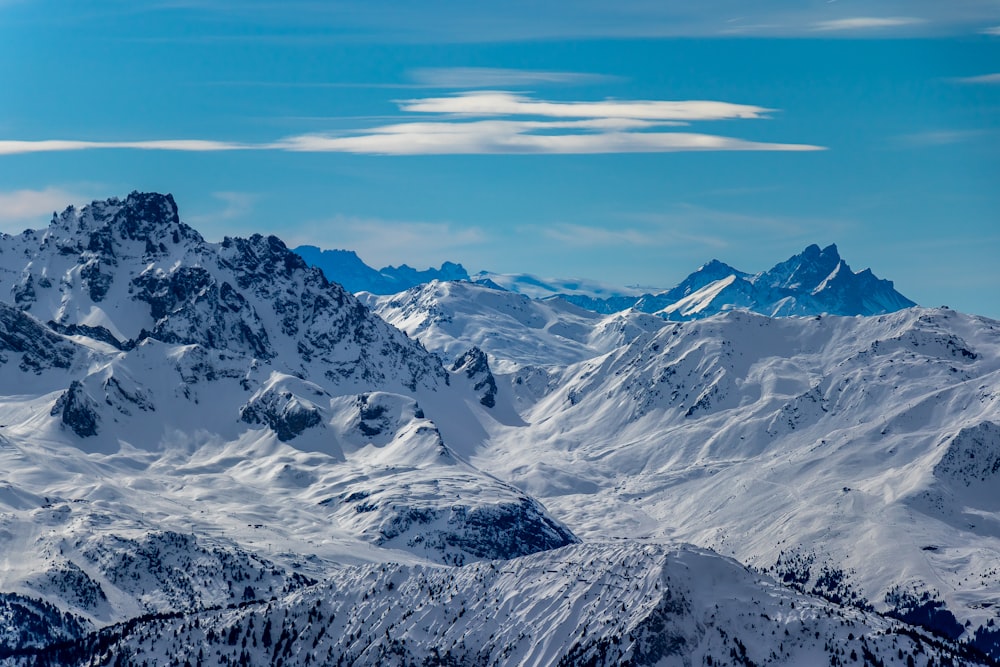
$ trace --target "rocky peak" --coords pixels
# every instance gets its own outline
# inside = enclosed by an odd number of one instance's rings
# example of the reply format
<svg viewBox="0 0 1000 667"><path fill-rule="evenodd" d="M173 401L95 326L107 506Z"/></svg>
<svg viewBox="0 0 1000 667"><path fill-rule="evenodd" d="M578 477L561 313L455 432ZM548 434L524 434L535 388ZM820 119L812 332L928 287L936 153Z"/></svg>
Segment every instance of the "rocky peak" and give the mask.
<svg viewBox="0 0 1000 667"><path fill-rule="evenodd" d="M302 257L290 251L278 237L255 234L246 239L242 238L225 237L221 245L221 254L224 264L236 272L239 288L245 289L253 285L272 282L276 279L291 279L296 271L311 271ZM322 276L320 272L316 271L316 276Z"/></svg>
<svg viewBox="0 0 1000 667"><path fill-rule="evenodd" d="M480 403L489 408L493 408L496 403L497 385L490 368L487 356L479 347L474 346L456 360L451 369L453 373L464 374L467 379L474 382L473 389L479 393Z"/></svg>
<svg viewBox="0 0 1000 667"><path fill-rule="evenodd" d="M209 243L181 221L172 195L134 192L124 198L109 198L80 208L70 207L55 217L45 234L25 233L10 241L19 252L7 255L0 273L0 290L16 307L73 335L85 335L126 349L148 338L171 344L190 345L266 361L285 353L286 369L303 377L317 374L340 383L358 383L358 389L370 388L386 380L414 392L418 384L447 382L447 371L426 350L370 313L363 305L292 251L276 236L256 234L247 238L226 238L221 244Z"/></svg>
<svg viewBox="0 0 1000 667"><path fill-rule="evenodd" d="M787 260L776 265L771 269L759 275L754 282L761 287L808 292L817 288L838 266L842 261L836 245L832 244L822 249L816 244L811 244L801 253L793 256Z"/></svg>
<svg viewBox="0 0 1000 667"><path fill-rule="evenodd" d="M739 274L739 271L727 264L717 259L713 259L708 262L697 269L695 273L704 273L702 274L718 277L724 277L734 273Z"/></svg>
<svg viewBox="0 0 1000 667"><path fill-rule="evenodd" d="M0 368L12 361L11 354L20 356L18 364L20 369L38 374L51 367L69 369L76 355L76 347L69 341L53 332L29 315L4 303L0 303Z"/></svg>
<svg viewBox="0 0 1000 667"><path fill-rule="evenodd" d="M160 232L166 230L179 233L180 221L176 203L171 194L146 193L132 192L117 211L111 223L119 231L121 238L125 239L146 241L161 236ZM179 238L173 242L180 242Z"/></svg>
<svg viewBox="0 0 1000 667"><path fill-rule="evenodd" d="M170 194L132 192L123 200L116 197L101 201L94 201L79 211L71 205L60 215L53 218L46 240L53 239L58 243L60 252L65 255L74 250L92 253L107 262L114 263L117 253L118 241L136 241L144 243L144 254L151 256L166 254L168 244L176 245L186 240L196 243L204 243L203 238L193 229L180 221L176 202ZM77 248L68 245L67 232L79 239Z"/></svg>
<svg viewBox="0 0 1000 667"><path fill-rule="evenodd" d="M50 416L59 416L63 425L69 428L81 438L97 436L100 419L97 410L97 403L87 392L82 382L78 380L73 380L68 388L57 400L50 412Z"/></svg>
<svg viewBox="0 0 1000 667"><path fill-rule="evenodd" d="M700 267L674 288L662 295L671 300L680 299L697 291L718 280L726 278L732 274L742 279L746 274L723 262L714 259ZM650 303L657 300L651 298Z"/></svg>

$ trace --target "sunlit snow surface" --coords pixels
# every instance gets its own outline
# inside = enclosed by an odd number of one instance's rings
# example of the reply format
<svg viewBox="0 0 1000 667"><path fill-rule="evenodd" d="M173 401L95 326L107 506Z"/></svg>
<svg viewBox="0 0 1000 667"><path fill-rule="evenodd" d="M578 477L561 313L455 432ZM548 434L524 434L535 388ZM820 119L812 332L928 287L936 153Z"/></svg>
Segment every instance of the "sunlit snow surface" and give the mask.
<svg viewBox="0 0 1000 667"><path fill-rule="evenodd" d="M740 311L690 323L669 323L634 311L608 316L585 315L591 329L581 334L580 312L473 285L436 283L373 303L378 312L432 349L450 355L466 339L488 349L501 389L520 410L525 426L492 425L489 442L472 461L536 496L585 539L631 538L678 539L708 546L762 568L773 566L783 552L797 552L816 561L813 578L825 562L849 573L852 583L878 608L895 585L936 592L963 618L986 624L1000 601L1000 475L1000 323L943 309L909 309L877 317L769 318Z"/></svg>
<svg viewBox="0 0 1000 667"><path fill-rule="evenodd" d="M0 567L0 649L35 649L144 614L155 617L105 636L101 651L141 651L157 660L251 656L255 664L352 661L356 664L420 664L450 657L459 664L673 664L715 659L807 664L871 652L891 664L952 649L909 637L897 622L794 592L778 582L881 611L908 594L939 598L972 632L992 618L1000 601L1000 453L1000 323L945 310L909 309L878 317L771 318L737 311L685 324L634 311L604 315L466 282L432 283L395 296L363 298L385 321L268 236L209 244L179 221L171 198L138 194L60 215L48 230L0 239ZM692 542L759 568L753 573L727 558L677 542ZM69 650L100 652L93 636Z"/></svg>

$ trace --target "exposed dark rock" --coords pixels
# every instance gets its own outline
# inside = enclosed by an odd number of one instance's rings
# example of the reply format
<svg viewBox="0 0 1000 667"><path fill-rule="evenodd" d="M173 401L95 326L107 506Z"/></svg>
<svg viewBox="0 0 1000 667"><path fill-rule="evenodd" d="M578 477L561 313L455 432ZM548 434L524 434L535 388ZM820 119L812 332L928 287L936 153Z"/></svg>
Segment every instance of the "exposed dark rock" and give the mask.
<svg viewBox="0 0 1000 667"><path fill-rule="evenodd" d="M386 414L388 409L376 399L373 395L366 393L358 396L357 401L359 419L358 430L367 437L372 437L387 433L391 430L392 424Z"/></svg>
<svg viewBox="0 0 1000 667"><path fill-rule="evenodd" d="M457 503L448 509L394 505L382 508L390 513L381 526L379 543L384 544L402 535L410 546L423 544L426 548L441 552L446 563L461 565L470 556L476 559L508 559L557 548L578 542L577 538L567 529L547 516L539 504L526 496L517 501L473 506Z"/></svg>
<svg viewBox="0 0 1000 667"><path fill-rule="evenodd" d="M132 415L132 407L145 412L154 412L156 408L149 390L134 386L127 386L115 376L107 377L103 385L107 403L112 404L121 414Z"/></svg>
<svg viewBox="0 0 1000 667"><path fill-rule="evenodd" d="M14 285L12 289L12 296L15 304L19 309L26 310L30 309L37 297L34 286L34 280L31 273L26 273L20 282Z"/></svg>
<svg viewBox="0 0 1000 667"><path fill-rule="evenodd" d="M251 399L240 411L240 420L252 424L265 424L274 431L280 441L285 442L292 440L306 430L321 423L322 419L320 412L312 403L299 398L290 392L282 392L269 390Z"/></svg>
<svg viewBox="0 0 1000 667"><path fill-rule="evenodd" d="M945 453L933 470L936 477L953 481L963 486L968 486L979 483L994 482L1000 471L1000 426L992 422L984 422L976 426L963 429L951 440Z"/></svg>
<svg viewBox="0 0 1000 667"><path fill-rule="evenodd" d="M132 280L134 298L149 304L152 317L157 321L148 336L167 343L198 344L214 349L228 349L239 352L249 351L258 358L267 359L274 357L266 330L256 311L242 295L225 282L220 283L205 268L180 266L167 273L162 271L146 271Z"/></svg>
<svg viewBox="0 0 1000 667"><path fill-rule="evenodd" d="M480 393L480 403L490 409L496 406L497 385L489 366L487 355L479 348L474 346L455 361L450 371L457 373L464 373L467 378L474 381L474 390Z"/></svg>
<svg viewBox="0 0 1000 667"><path fill-rule="evenodd" d="M51 320L46 323L49 328L58 333L69 336L74 335L86 336L95 340L106 343L120 350L125 351L133 348L134 344L130 341L121 341L116 337L106 328L102 326L92 326L77 324L61 324Z"/></svg>
<svg viewBox="0 0 1000 667"><path fill-rule="evenodd" d="M166 250L165 242L176 244L184 240L189 240L199 243L203 242L202 237L193 229L180 221L176 203L171 194L131 192L115 212L110 222L110 227L116 230L118 237L123 239L146 242L145 246L147 253L151 250L162 252Z"/></svg>
<svg viewBox="0 0 1000 667"><path fill-rule="evenodd" d="M74 380L67 391L58 398L51 411L52 416L61 415L61 421L80 437L88 437L97 435L99 418L96 409L96 403L87 393L80 381Z"/></svg>
<svg viewBox="0 0 1000 667"><path fill-rule="evenodd" d="M20 370L38 373L51 367L69 369L77 352L73 343L54 333L31 316L6 304L0 303L0 365L7 363L10 359L6 353L12 352L21 354L19 366Z"/></svg>
<svg viewBox="0 0 1000 667"><path fill-rule="evenodd" d="M113 281L113 274L101 272L99 260L92 260L81 268L80 275L83 282L87 287L90 297L95 303L103 300L107 293Z"/></svg>

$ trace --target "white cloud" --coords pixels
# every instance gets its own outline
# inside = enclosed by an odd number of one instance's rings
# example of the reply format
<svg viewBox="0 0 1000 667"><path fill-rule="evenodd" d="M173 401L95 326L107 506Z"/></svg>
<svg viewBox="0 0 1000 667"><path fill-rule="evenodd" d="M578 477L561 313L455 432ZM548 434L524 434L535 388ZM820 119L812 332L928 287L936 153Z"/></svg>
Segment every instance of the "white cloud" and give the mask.
<svg viewBox="0 0 1000 667"><path fill-rule="evenodd" d="M619 79L613 76L598 74L573 72L470 67L450 67L448 68L419 68L411 71L410 76L417 84L429 87L464 89L479 88L493 88L511 86L522 86L554 84L577 85L606 82Z"/></svg>
<svg viewBox="0 0 1000 667"><path fill-rule="evenodd" d="M201 152L249 149L252 145L206 140L188 140L165 140L113 142L67 140L42 140L34 141L0 140L0 155L49 152L60 152L95 149L129 149Z"/></svg>
<svg viewBox="0 0 1000 667"><path fill-rule="evenodd" d="M981 32L984 34L998 36L1000 36L1000 26L994 26L986 28Z"/></svg>
<svg viewBox="0 0 1000 667"><path fill-rule="evenodd" d="M813 145L756 142L722 136L683 132L643 132L614 130L592 133L543 134L538 131L547 127L545 123L489 120L468 122L407 123L374 128L365 134L353 136L302 135L289 138L275 145L287 150L309 152L342 152L389 155L446 154L582 154L702 151L811 151L824 149Z"/></svg>
<svg viewBox="0 0 1000 667"><path fill-rule="evenodd" d="M919 148L945 146L968 142L985 135L985 131L977 130L936 130L898 136L896 140L902 147Z"/></svg>
<svg viewBox="0 0 1000 667"><path fill-rule="evenodd" d="M815 32L818 23L851 19L850 6L863 6L870 16L897 18L896 12L923 19L916 31L923 35L966 35L1000 23L1000 8L994 0L869 0L851 2L824 0L769 0L760 3L743 0L614 0L575 0L571 3L514 0L498 3L459 0L436 0L426 3L404 0L316 2L308 1L198 0L179 4L189 10L185 15L192 28L184 39L206 39L205 31L218 31L219 18L235 16L257 28L241 35L218 35L216 39L310 43L331 38L379 43L416 42L427 44L594 38L649 38L711 36L740 32L771 36L807 36ZM163 8L164 4L145 2L137 13ZM843 37L856 36L859 32L846 29L836 33Z"/></svg>
<svg viewBox="0 0 1000 667"><path fill-rule="evenodd" d="M965 77L956 79L955 82L967 84L1000 84L1000 73L992 73L978 76Z"/></svg>
<svg viewBox="0 0 1000 667"><path fill-rule="evenodd" d="M833 20L821 21L814 24L814 29L820 31L846 31L880 29L908 26L924 23L924 19L913 17L852 17Z"/></svg>
<svg viewBox="0 0 1000 667"><path fill-rule="evenodd" d="M774 110L756 106L704 100L679 101L623 100L606 100L598 102L562 102L540 101L507 92L475 92L446 97L407 100L400 102L402 110L409 112L489 116L504 115L524 115L563 118L621 118L666 121L702 121L730 119L757 119Z"/></svg>
<svg viewBox="0 0 1000 667"><path fill-rule="evenodd" d="M272 142L254 144L196 140L109 142L52 140L42 141L0 141L0 154L115 148L122 149L195 151L272 150L295 152L336 152L380 155L479 154L581 154L704 151L814 151L824 147L806 144L758 142L703 133L662 131L663 127L685 125L689 122L731 119L762 119L771 110L756 106L705 100L668 101L648 100L607 100L596 102L549 102L505 92L477 92L448 97L408 100L400 103L403 112L445 115L445 120L392 123L340 134L300 134ZM543 119L515 120L499 118L505 116L532 116ZM479 115L483 120L464 120Z"/></svg>
<svg viewBox="0 0 1000 667"><path fill-rule="evenodd" d="M403 123L375 127L355 135L308 134L292 136L275 142L259 144L230 144L208 141L170 140L144 142L0 141L0 155L91 149L131 149L187 151L274 150L293 152L329 152L380 155L511 154L588 154L702 151L809 151L826 150L820 145L758 142L717 135L685 132L657 132L631 131L626 128L641 129L650 125L640 122L622 123L615 119L593 119L575 123L489 120L466 122L441 122ZM550 133L567 129L598 130L590 133Z"/></svg>
<svg viewBox="0 0 1000 667"><path fill-rule="evenodd" d="M694 245L717 249L730 246L726 238L703 233L694 233L685 229L680 225L667 226L660 221L641 220L641 216L627 216L640 223L641 227L598 227L566 223L557 223L545 226L542 230L543 235L564 245L582 248L596 248L614 246L653 247L675 247L679 245ZM537 228L532 228L528 232L537 234Z"/></svg>
<svg viewBox="0 0 1000 667"><path fill-rule="evenodd" d="M681 203L666 212L627 214L623 218L655 226L670 234L686 240L694 240L694 232L705 235L714 232L714 237L704 237L723 239L723 245L741 243L747 236L783 238L802 238L811 225L822 225L830 229L839 229L843 224L835 219L820 219L806 220L798 217L792 218L780 216L755 215L704 206L690 203Z"/></svg>
<svg viewBox="0 0 1000 667"><path fill-rule="evenodd" d="M53 212L64 210L67 205L75 202L80 203L90 198L55 187L48 187L42 190L25 189L5 192L0 192L0 229L9 232L22 232L25 224L35 228L44 226Z"/></svg>
<svg viewBox="0 0 1000 667"><path fill-rule="evenodd" d="M566 223L555 223L541 228L542 234L563 244L580 247L623 245L651 245L655 243L654 237L644 230L617 228L613 229Z"/></svg>

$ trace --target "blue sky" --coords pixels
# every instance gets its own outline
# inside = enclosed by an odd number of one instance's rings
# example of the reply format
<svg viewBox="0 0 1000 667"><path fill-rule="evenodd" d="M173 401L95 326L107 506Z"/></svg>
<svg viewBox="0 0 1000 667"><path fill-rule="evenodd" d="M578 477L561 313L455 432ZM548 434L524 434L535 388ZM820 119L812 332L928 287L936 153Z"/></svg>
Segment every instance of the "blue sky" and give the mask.
<svg viewBox="0 0 1000 667"><path fill-rule="evenodd" d="M0 0L0 231L44 226L53 210L138 189L174 192L183 218L211 239L259 232L276 234L290 243L355 249L371 265L407 263L421 268L450 259L480 269L669 287L712 257L754 273L812 244L836 243L855 271L869 266L917 302L1000 317L1000 3L994 0L738 1L621 0L617 2L295 2L200 0L57 2L42 0Z"/></svg>

